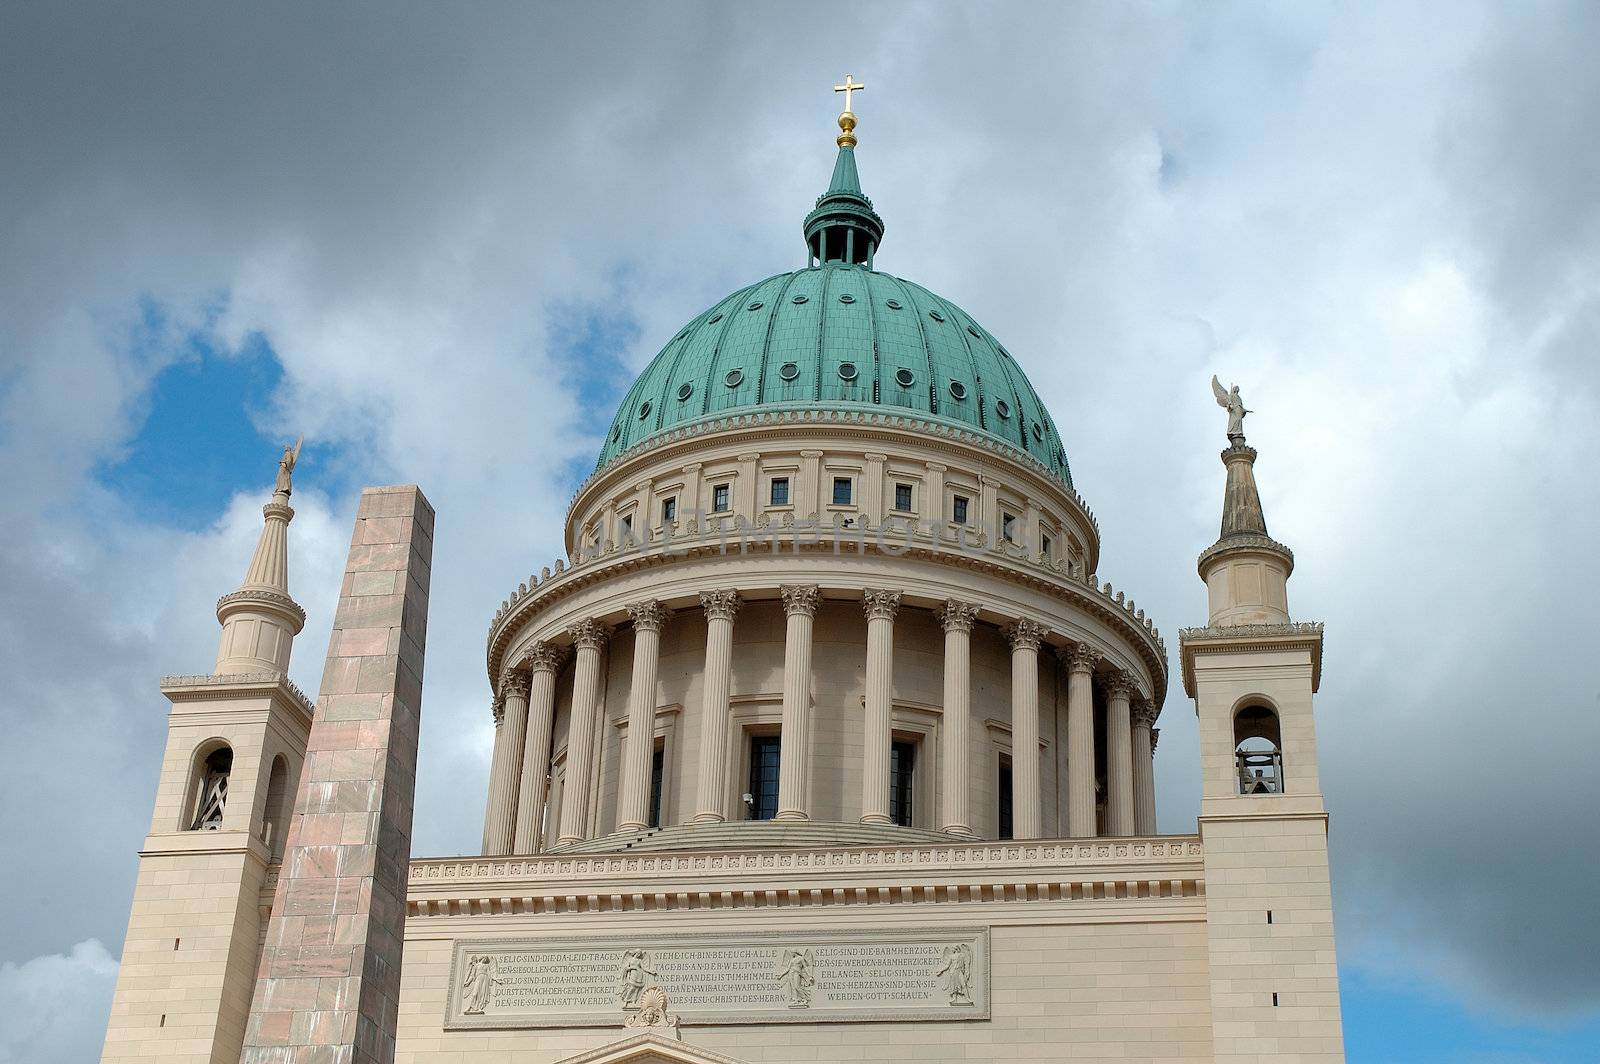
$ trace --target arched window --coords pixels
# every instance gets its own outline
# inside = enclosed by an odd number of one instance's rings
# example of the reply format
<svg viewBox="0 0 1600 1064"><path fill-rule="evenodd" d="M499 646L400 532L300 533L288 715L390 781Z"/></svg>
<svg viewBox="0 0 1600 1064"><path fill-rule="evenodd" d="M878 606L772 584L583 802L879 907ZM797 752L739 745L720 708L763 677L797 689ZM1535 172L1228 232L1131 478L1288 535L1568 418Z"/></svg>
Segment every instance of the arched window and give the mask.
<svg viewBox="0 0 1600 1064"><path fill-rule="evenodd" d="M1234 719L1235 756L1239 793L1244 795L1279 794L1283 792L1284 783L1280 726L1277 713L1266 705L1250 704L1239 710Z"/></svg>
<svg viewBox="0 0 1600 1064"><path fill-rule="evenodd" d="M261 839L275 858L281 856L288 822L288 764L283 754L274 758L269 777L260 835Z"/></svg>
<svg viewBox="0 0 1600 1064"><path fill-rule="evenodd" d="M200 759L195 772L198 781L194 806L194 815L188 830L219 830L222 824L228 792L228 783L233 761L233 753L230 747L224 744L213 748Z"/></svg>

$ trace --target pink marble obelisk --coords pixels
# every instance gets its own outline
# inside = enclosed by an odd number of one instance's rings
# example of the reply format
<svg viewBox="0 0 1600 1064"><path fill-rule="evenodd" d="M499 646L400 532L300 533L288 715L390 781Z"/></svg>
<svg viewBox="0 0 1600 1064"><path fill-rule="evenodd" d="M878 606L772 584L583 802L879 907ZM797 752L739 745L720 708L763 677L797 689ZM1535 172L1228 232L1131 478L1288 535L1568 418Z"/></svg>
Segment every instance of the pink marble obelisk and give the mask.
<svg viewBox="0 0 1600 1064"><path fill-rule="evenodd" d="M368 488L362 494L280 876L274 898L241 1058L242 1064L388 1064L394 1057L431 560L434 511L416 486Z"/></svg>

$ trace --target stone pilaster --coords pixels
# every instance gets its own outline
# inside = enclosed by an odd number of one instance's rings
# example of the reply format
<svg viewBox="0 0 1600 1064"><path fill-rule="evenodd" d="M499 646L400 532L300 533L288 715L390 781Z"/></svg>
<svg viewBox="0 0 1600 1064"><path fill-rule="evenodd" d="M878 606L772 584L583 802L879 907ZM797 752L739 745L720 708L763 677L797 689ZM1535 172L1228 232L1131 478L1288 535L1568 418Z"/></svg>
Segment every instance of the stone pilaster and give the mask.
<svg viewBox="0 0 1600 1064"><path fill-rule="evenodd" d="M1139 836L1151 836L1157 834L1153 766L1153 725L1158 712L1149 700L1141 699L1132 706L1132 722L1134 814L1134 831Z"/></svg>
<svg viewBox="0 0 1600 1064"><path fill-rule="evenodd" d="M899 608L900 592L868 589L864 592L863 607L867 620L867 641L864 734L862 775L863 783L861 823L890 824L890 752L892 740L892 700L894 620Z"/></svg>
<svg viewBox="0 0 1600 1064"><path fill-rule="evenodd" d="M1068 836L1076 838L1094 837L1097 833L1093 693L1093 673L1099 657L1085 644L1077 644L1068 657L1068 707L1067 740Z"/></svg>
<svg viewBox="0 0 1600 1064"><path fill-rule="evenodd" d="M628 710L628 732L623 767L617 827L619 831L642 830L649 826L649 797L657 687L660 634L670 613L658 600L648 600L629 605L635 636Z"/></svg>
<svg viewBox="0 0 1600 1064"><path fill-rule="evenodd" d="M787 585L780 589L786 617L786 630L780 752L779 807L776 820L809 820L809 730L812 694L812 649L814 617L820 598L817 585Z"/></svg>
<svg viewBox="0 0 1600 1064"><path fill-rule="evenodd" d="M502 681L498 703L496 738L491 774L485 845L486 856L511 854L516 824L521 760L527 721L529 682L527 676L511 671Z"/></svg>
<svg viewBox="0 0 1600 1064"><path fill-rule="evenodd" d="M566 653L563 649L542 642L534 644L524 659L529 677L528 719L524 746L520 756L521 781L519 786L513 850L517 854L532 854L542 848L548 794L556 676Z"/></svg>
<svg viewBox="0 0 1600 1064"><path fill-rule="evenodd" d="M1046 630L1037 622L1024 618L1015 622L1006 632L1012 648L1012 729L1013 837L1017 839L1039 838L1041 832L1041 802L1039 738L1038 651Z"/></svg>
<svg viewBox="0 0 1600 1064"><path fill-rule="evenodd" d="M1138 690L1135 678L1124 672L1117 672L1110 677L1107 684L1106 743L1107 777L1107 834L1111 836L1128 836L1134 833L1134 802L1131 700Z"/></svg>
<svg viewBox="0 0 1600 1064"><path fill-rule="evenodd" d="M742 601L736 590L719 590L702 593L700 599L707 621L707 641L703 674L702 731L696 811L693 818L694 823L712 823L726 820L725 806L727 789L732 638L734 622Z"/></svg>
<svg viewBox="0 0 1600 1064"><path fill-rule="evenodd" d="M390 1062L394 1057L430 576L434 510L416 487L366 489L362 494L305 762L262 954L256 991L240 1060L244 1064L310 1064L339 1060Z"/></svg>
<svg viewBox="0 0 1600 1064"><path fill-rule="evenodd" d="M940 830L961 835L974 835L970 820L969 780L968 776L971 684L970 669L970 636L977 612L976 606L947 600L939 615L945 634L942 725L943 797Z"/></svg>
<svg viewBox="0 0 1600 1064"><path fill-rule="evenodd" d="M563 796L559 840L562 844L579 841L585 837L588 829L589 798L593 772L599 693L601 652L610 633L609 628L593 620L585 620L569 629L576 651L574 685L568 741L567 774Z"/></svg>

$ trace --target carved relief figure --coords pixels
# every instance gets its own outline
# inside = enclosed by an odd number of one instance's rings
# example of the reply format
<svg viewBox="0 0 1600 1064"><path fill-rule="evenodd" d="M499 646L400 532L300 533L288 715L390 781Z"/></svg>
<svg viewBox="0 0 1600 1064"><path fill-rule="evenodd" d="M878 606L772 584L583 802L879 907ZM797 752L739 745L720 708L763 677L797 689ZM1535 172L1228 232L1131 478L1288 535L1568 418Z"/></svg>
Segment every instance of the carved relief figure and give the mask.
<svg viewBox="0 0 1600 1064"><path fill-rule="evenodd" d="M496 975L494 957L487 955L471 955L468 960L466 973L462 985L462 1012L467 1015L482 1015L492 999L494 986L500 982Z"/></svg>
<svg viewBox="0 0 1600 1064"><path fill-rule="evenodd" d="M667 1011L668 1001L665 991L657 985L651 984L645 988L639 998L638 1011L626 1019L625 1026L631 1028L654 1027L671 1027L675 1033L679 1023L678 1016Z"/></svg>
<svg viewBox="0 0 1600 1064"><path fill-rule="evenodd" d="M971 985L972 950L966 943L947 945L943 951L941 966L933 974L942 978L944 988L949 996L948 1004L952 1006L972 1006Z"/></svg>
<svg viewBox="0 0 1600 1064"><path fill-rule="evenodd" d="M811 995L814 984L812 953L810 949L787 949L784 953L780 969L775 975L786 996L789 1008L808 1008L811 1004Z"/></svg>
<svg viewBox="0 0 1600 1064"><path fill-rule="evenodd" d="M623 1009L634 1010L639 1008L641 996L645 988L651 981L659 978L659 974L651 965L646 951L635 948L624 952L617 980L617 995Z"/></svg>
<svg viewBox="0 0 1600 1064"><path fill-rule="evenodd" d="M1227 410L1229 416L1227 430L1227 435L1231 443L1242 443L1245 437L1242 429L1243 419L1250 411L1245 408L1236 383L1229 389L1224 389L1218 378L1214 374L1212 382L1213 390L1218 405Z"/></svg>

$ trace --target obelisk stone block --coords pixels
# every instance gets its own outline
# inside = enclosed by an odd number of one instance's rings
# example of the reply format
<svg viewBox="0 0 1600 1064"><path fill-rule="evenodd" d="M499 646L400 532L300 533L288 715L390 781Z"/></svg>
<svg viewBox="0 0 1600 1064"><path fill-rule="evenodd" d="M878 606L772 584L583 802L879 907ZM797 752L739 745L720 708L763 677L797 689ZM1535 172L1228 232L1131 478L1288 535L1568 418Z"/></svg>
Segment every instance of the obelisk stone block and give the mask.
<svg viewBox="0 0 1600 1064"><path fill-rule="evenodd" d="M241 1061L245 1064L375 1064L394 1060L407 872L409 863L434 513L416 486L367 488L362 495L265 944Z"/></svg>

